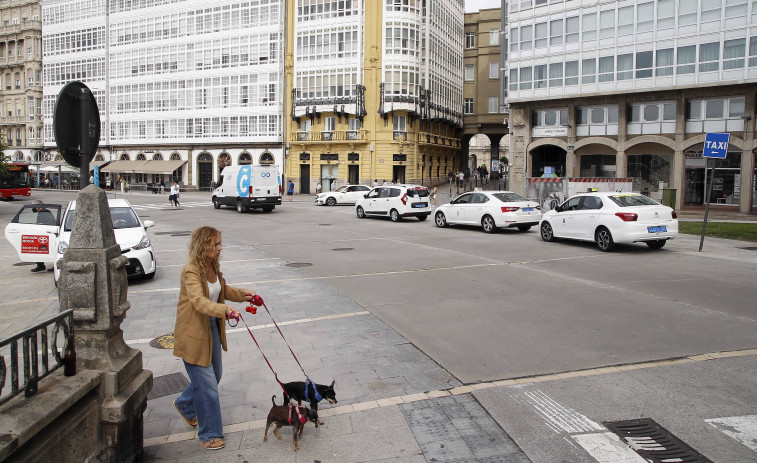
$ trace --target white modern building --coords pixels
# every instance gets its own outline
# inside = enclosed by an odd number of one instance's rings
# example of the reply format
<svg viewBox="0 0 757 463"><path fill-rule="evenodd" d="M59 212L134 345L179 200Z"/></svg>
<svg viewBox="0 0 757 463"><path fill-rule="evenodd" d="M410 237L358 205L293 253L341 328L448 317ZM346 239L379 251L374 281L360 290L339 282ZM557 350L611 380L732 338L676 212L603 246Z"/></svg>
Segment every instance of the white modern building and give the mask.
<svg viewBox="0 0 757 463"><path fill-rule="evenodd" d="M705 179L715 175L711 202L746 213L757 210L755 187L755 94L757 90L757 2L742 0L641 0L619 1L589 0L578 1L516 0L502 3L508 8L507 33L508 102L511 106L510 126L513 133L511 150L512 184L524 190L539 177L633 178L634 188L660 200L664 187L677 190L676 207L701 206L705 201ZM707 132L730 132L730 145L727 159L716 163L715 169L704 167L703 144Z"/></svg>
<svg viewBox="0 0 757 463"><path fill-rule="evenodd" d="M42 0L45 146L55 153L52 119L57 94L67 82L79 80L87 84L97 98L101 120L100 147L93 163L103 165L102 170L113 177L124 176L133 186L177 179L190 188L208 189L225 165L260 163L284 165L283 134L283 88L284 0L231 1L165 0Z"/></svg>

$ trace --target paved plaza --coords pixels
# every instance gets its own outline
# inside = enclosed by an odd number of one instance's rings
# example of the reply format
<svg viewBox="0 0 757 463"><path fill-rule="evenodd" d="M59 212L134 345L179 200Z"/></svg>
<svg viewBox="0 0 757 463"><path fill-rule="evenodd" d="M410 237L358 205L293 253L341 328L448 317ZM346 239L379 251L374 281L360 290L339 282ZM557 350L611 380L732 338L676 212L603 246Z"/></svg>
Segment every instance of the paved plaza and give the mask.
<svg viewBox="0 0 757 463"><path fill-rule="evenodd" d="M144 417L145 461L178 462L206 461L439 462L645 462L609 429L617 421L650 418L713 462L757 461L757 312L753 299L754 277L757 273L757 247L752 243L707 238L703 253L697 253L699 237L682 235L659 252L642 245L624 246L608 255L585 243L543 243L536 232L501 231L493 236L465 227L436 228L431 221L356 219L352 206L316 207L306 195L276 208L273 213L214 210L206 193L182 193L183 210L171 210L165 195L126 194L142 218L157 222L150 232L158 262L156 279L130 282L128 297L131 307L122 326L128 345L142 350L144 367L154 373L154 385ZM338 405L321 404L320 414L325 424L316 429L309 423L294 454L290 428L281 428L282 440L263 441L265 421L274 393L281 404L281 391L243 324L230 329L220 392L227 447L208 454L171 405L187 376L181 361L155 340L172 332L182 268L190 231L203 223L223 230L222 270L230 285L253 289L263 297L310 377L320 383L336 382ZM51 273L30 274L31 265L22 265L6 240L1 241L0 339L56 314L59 302ZM282 381L303 380L303 375L264 309L254 315L243 312L250 328ZM0 226L4 227L26 199L0 203ZM65 204L76 193L35 191L32 197Z"/></svg>

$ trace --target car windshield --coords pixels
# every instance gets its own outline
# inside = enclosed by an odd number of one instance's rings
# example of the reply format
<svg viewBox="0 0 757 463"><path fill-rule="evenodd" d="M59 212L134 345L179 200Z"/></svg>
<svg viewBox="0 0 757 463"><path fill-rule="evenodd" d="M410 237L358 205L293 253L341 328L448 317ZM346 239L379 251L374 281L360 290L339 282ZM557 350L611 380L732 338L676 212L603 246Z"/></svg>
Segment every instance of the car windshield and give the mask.
<svg viewBox="0 0 757 463"><path fill-rule="evenodd" d="M491 195L503 202L514 202L527 201L527 199L515 193L509 192L502 193L496 193Z"/></svg>
<svg viewBox="0 0 757 463"><path fill-rule="evenodd" d="M631 195L625 194L616 195L610 196L610 199L620 207L643 206L649 205L652 206L660 204L646 196L637 194Z"/></svg>
<svg viewBox="0 0 757 463"><path fill-rule="evenodd" d="M408 188L407 192L407 196L412 197L428 197L429 195L429 191L427 188L423 187L418 187L414 188Z"/></svg>
<svg viewBox="0 0 757 463"><path fill-rule="evenodd" d="M348 186L344 186L336 190L336 192L344 193L348 191L349 187Z"/></svg>
<svg viewBox="0 0 757 463"><path fill-rule="evenodd" d="M117 229L122 229L139 227L140 225L139 221L133 209L126 207L111 207L110 212L114 230ZM64 231L71 231L73 222L74 213L67 214L64 226Z"/></svg>

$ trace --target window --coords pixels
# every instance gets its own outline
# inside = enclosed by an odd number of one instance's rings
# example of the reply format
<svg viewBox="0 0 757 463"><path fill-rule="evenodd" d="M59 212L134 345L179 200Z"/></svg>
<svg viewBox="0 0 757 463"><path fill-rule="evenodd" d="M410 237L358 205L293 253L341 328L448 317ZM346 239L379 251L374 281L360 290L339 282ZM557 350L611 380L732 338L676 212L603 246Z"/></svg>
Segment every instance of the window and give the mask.
<svg viewBox="0 0 757 463"><path fill-rule="evenodd" d="M574 43L578 42L579 38L579 16L570 18L566 18L565 23L565 32L566 30L565 39L565 43Z"/></svg>
<svg viewBox="0 0 757 463"><path fill-rule="evenodd" d="M695 24L697 20L697 14L698 0L681 0L679 4L678 25L681 26Z"/></svg>
<svg viewBox="0 0 757 463"><path fill-rule="evenodd" d="M499 98L497 97L489 97L488 102L488 111L490 114L494 114L498 113L499 105Z"/></svg>
<svg viewBox="0 0 757 463"><path fill-rule="evenodd" d="M745 98L733 98L728 101L728 114L729 118L739 118L744 116L745 110Z"/></svg>
<svg viewBox="0 0 757 463"><path fill-rule="evenodd" d="M726 18L735 17L740 17L746 15L748 11L748 4L747 0L726 0Z"/></svg>
<svg viewBox="0 0 757 463"><path fill-rule="evenodd" d="M589 59L584 59L582 62L582 83L596 83L596 58L591 58Z"/></svg>
<svg viewBox="0 0 757 463"><path fill-rule="evenodd" d="M675 26L675 0L659 0L657 4L657 28L660 29L667 28L671 28Z"/></svg>
<svg viewBox="0 0 757 463"><path fill-rule="evenodd" d="M565 63L565 67L564 71L565 77L565 86L572 85L578 85L578 78L579 70L578 61L571 61Z"/></svg>
<svg viewBox="0 0 757 463"><path fill-rule="evenodd" d="M465 33L465 48L469 49L475 47L475 33Z"/></svg>
<svg viewBox="0 0 757 463"><path fill-rule="evenodd" d="M617 80L628 80L633 78L633 54L624 54L617 56Z"/></svg>
<svg viewBox="0 0 757 463"><path fill-rule="evenodd" d="M469 82L474 81L475 72L474 65L465 65L465 81Z"/></svg>
<svg viewBox="0 0 757 463"><path fill-rule="evenodd" d="M520 90L528 89L532 89L532 67L524 67L520 69Z"/></svg>
<svg viewBox="0 0 757 463"><path fill-rule="evenodd" d="M640 4L637 7L637 13L636 28L637 32L645 32L653 30L654 26L654 2L650 2L646 3Z"/></svg>
<svg viewBox="0 0 757 463"><path fill-rule="evenodd" d="M474 99L472 98L465 98L464 101L464 114L473 114L474 110Z"/></svg>
<svg viewBox="0 0 757 463"><path fill-rule="evenodd" d="M509 82L510 87L509 87L511 91L516 91L518 88L518 69L510 69L510 73Z"/></svg>
<svg viewBox="0 0 757 463"><path fill-rule="evenodd" d="M600 38L610 38L615 36L615 9L600 12Z"/></svg>
<svg viewBox="0 0 757 463"><path fill-rule="evenodd" d="M492 62L490 63L489 64L489 78L492 79L497 79L499 76L499 62Z"/></svg>
<svg viewBox="0 0 757 463"><path fill-rule="evenodd" d="M636 52L636 78L643 78L652 77L653 57L653 51L647 51L645 52Z"/></svg>
<svg viewBox="0 0 757 463"><path fill-rule="evenodd" d="M611 56L607 57L599 57L599 82L608 82L614 80L614 57Z"/></svg>
<svg viewBox="0 0 757 463"><path fill-rule="evenodd" d="M745 100L742 96L733 98L702 100L693 100L688 102L687 109L687 120L708 120L739 119L744 115L745 107Z"/></svg>
<svg viewBox="0 0 757 463"><path fill-rule="evenodd" d="M498 46L500 43L500 29L496 28L498 29L491 29L489 33L489 45L492 46Z"/></svg>
<svg viewBox="0 0 757 463"><path fill-rule="evenodd" d="M542 23L534 25L534 48L541 48L547 46L548 27L546 22Z"/></svg>
<svg viewBox="0 0 757 463"><path fill-rule="evenodd" d="M563 63L553 63L549 65L549 87L563 87Z"/></svg>
<svg viewBox="0 0 757 463"><path fill-rule="evenodd" d="M562 19L557 19L559 20L554 20L550 22L550 45L559 45L563 43L563 23Z"/></svg>
<svg viewBox="0 0 757 463"><path fill-rule="evenodd" d="M589 14L583 15L583 34L582 39L583 41L594 40L597 38L597 17L596 13Z"/></svg>
<svg viewBox="0 0 757 463"><path fill-rule="evenodd" d="M665 49L657 50L656 55L656 76L673 76L674 53L674 49L670 48L671 49Z"/></svg>
<svg viewBox="0 0 757 463"><path fill-rule="evenodd" d="M547 88L547 65L538 65L534 67L534 88Z"/></svg>
<svg viewBox="0 0 757 463"><path fill-rule="evenodd" d="M521 51L530 50L532 47L532 26L528 25L530 26L525 26L521 27L520 32L521 39L520 43L520 47Z"/></svg>
<svg viewBox="0 0 757 463"><path fill-rule="evenodd" d="M699 57L699 72L717 71L719 69L720 47L720 42L711 42L713 43L700 44Z"/></svg>
<svg viewBox="0 0 757 463"><path fill-rule="evenodd" d="M677 52L677 65L676 70L677 74L689 74L695 72L696 50L696 46L694 45L688 46L678 47Z"/></svg>
<svg viewBox="0 0 757 463"><path fill-rule="evenodd" d="M746 45L746 41L745 37L740 39L728 40L724 41L723 50L723 70L734 69L740 69L744 67L745 61Z"/></svg>
<svg viewBox="0 0 757 463"><path fill-rule="evenodd" d="M552 109L548 110L536 110L532 112L532 126L565 126L567 123L567 109Z"/></svg>
<svg viewBox="0 0 757 463"><path fill-rule="evenodd" d="M406 116L402 115L393 115L393 121L394 139L398 139L398 134L404 136L406 135L407 128L406 127Z"/></svg>
<svg viewBox="0 0 757 463"><path fill-rule="evenodd" d="M757 37L751 37L749 47L749 56L750 54L749 63L749 67L757 66Z"/></svg>
<svg viewBox="0 0 757 463"><path fill-rule="evenodd" d="M701 22L720 20L721 16L722 6L722 0L702 0L701 5Z"/></svg>
<svg viewBox="0 0 757 463"><path fill-rule="evenodd" d="M513 52L518 51L518 28L514 27L510 29L510 39L509 37L510 45L510 51Z"/></svg>
<svg viewBox="0 0 757 463"><path fill-rule="evenodd" d="M618 9L618 25L617 34L618 36L627 35L633 34L634 30L634 6L626 6Z"/></svg>

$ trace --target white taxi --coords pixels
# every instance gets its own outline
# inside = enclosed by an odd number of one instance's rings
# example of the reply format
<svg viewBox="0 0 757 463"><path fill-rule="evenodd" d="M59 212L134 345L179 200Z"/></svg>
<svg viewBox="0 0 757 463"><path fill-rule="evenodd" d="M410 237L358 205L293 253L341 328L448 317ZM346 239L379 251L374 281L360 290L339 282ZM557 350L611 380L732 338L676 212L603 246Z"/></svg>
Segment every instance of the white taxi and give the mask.
<svg viewBox="0 0 757 463"><path fill-rule="evenodd" d="M396 185L385 185L374 188L356 202L356 213L358 218L364 218L369 216L388 217L395 223L406 217L415 217L421 221L426 220L431 213L429 189L424 186L398 184Z"/></svg>
<svg viewBox="0 0 757 463"><path fill-rule="evenodd" d="M354 204L368 192L370 191L370 187L363 185L345 185L334 191L321 193L317 194L315 198L315 205L321 205L334 206L338 204Z"/></svg>
<svg viewBox="0 0 757 463"><path fill-rule="evenodd" d="M454 199L449 203L439 206L434 213L435 224L441 228L456 224L481 226L484 232L491 233L500 228L515 228L524 232L538 224L542 216L539 204L510 191L475 191L462 194Z"/></svg>

